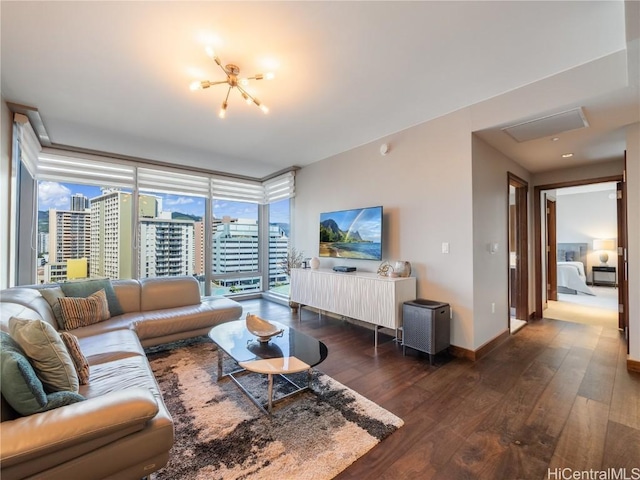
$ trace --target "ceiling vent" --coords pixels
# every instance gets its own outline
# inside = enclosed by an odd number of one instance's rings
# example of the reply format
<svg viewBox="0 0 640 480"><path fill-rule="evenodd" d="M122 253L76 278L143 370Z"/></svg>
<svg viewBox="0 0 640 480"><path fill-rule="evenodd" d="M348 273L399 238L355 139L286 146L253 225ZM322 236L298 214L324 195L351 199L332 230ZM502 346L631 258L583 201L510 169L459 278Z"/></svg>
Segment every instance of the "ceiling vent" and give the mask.
<svg viewBox="0 0 640 480"><path fill-rule="evenodd" d="M524 142L536 139L558 135L567 131L583 128L589 126L581 107L574 109L521 123L503 128L502 130L518 142Z"/></svg>

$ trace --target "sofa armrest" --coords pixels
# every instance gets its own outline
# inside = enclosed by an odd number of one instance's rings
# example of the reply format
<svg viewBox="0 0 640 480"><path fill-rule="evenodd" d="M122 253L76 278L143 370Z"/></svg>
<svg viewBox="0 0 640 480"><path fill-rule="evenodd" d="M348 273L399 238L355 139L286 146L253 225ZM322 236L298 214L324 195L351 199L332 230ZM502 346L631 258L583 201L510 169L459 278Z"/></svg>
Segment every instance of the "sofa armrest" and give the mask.
<svg viewBox="0 0 640 480"><path fill-rule="evenodd" d="M60 464L144 428L146 423L158 413L159 407L153 395L149 390L141 388L132 388L107 394L45 412L0 423L0 467L4 468L46 457L50 457L45 463Z"/></svg>

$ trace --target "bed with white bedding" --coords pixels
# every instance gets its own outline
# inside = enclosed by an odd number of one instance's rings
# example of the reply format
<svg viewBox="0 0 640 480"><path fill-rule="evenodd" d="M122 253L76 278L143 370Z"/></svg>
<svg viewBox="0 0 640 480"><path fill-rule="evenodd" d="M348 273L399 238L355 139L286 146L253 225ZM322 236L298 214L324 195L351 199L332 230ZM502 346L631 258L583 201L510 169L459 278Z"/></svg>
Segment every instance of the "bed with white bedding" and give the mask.
<svg viewBox="0 0 640 480"><path fill-rule="evenodd" d="M559 261L557 264L557 292L562 293L577 294L578 292L589 295L596 295L586 283L586 277L583 263L575 261Z"/></svg>

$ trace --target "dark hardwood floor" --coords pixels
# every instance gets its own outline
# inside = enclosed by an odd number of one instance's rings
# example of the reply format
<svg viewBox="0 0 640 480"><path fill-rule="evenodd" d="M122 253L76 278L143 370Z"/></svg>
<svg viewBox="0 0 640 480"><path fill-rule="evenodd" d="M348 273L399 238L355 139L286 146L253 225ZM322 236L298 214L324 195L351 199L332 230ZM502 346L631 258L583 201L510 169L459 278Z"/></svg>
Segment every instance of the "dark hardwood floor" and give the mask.
<svg viewBox="0 0 640 480"><path fill-rule="evenodd" d="M377 352L374 347L372 330L304 309L300 318L287 307L263 300L242 301L244 311L287 324L323 341L329 349L329 357L317 368L402 418L406 424L339 475L337 479L493 479L533 479L562 478L556 469L586 470L625 469L629 479L640 474L640 375L626 370L626 345L617 329L544 319L532 322L476 363L440 354L431 367L426 355L408 349L404 357L401 346L386 335L381 335Z"/></svg>

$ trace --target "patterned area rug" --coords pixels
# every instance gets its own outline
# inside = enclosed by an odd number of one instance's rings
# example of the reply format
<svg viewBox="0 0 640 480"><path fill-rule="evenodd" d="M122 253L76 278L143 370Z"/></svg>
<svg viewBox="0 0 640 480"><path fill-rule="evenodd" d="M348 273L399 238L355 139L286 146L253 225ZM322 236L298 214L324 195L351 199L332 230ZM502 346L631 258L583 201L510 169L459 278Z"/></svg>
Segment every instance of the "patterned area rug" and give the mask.
<svg viewBox="0 0 640 480"><path fill-rule="evenodd" d="M148 350L147 354L166 403L175 423L175 442L168 465L153 476L153 480L204 479L311 479L316 480L331 479L403 424L401 419L324 374L314 371L311 381L312 392L303 392L277 403L270 417L261 412L229 378L217 383L217 353L215 345L207 340L178 345L170 350ZM262 400L266 400L267 382L265 376L254 373L240 377L243 386ZM276 381L274 385L274 399L287 393L291 387L287 381ZM308 379L307 373L289 376L293 381L304 384ZM225 373L234 366L231 361L225 361Z"/></svg>

